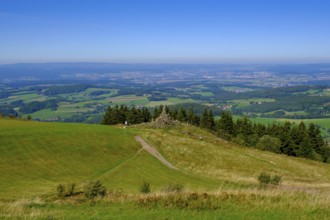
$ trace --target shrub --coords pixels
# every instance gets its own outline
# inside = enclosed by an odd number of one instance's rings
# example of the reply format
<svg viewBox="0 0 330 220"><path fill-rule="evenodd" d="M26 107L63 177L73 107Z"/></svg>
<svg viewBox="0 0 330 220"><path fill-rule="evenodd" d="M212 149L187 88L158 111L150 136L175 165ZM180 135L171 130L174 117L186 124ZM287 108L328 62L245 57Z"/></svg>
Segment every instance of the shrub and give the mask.
<svg viewBox="0 0 330 220"><path fill-rule="evenodd" d="M279 185L281 182L282 181L282 177L277 175L275 175L271 178L270 183L270 184L277 185Z"/></svg>
<svg viewBox="0 0 330 220"><path fill-rule="evenodd" d="M65 195L65 186L63 184L59 184L56 189L57 191L58 198L59 197L64 197Z"/></svg>
<svg viewBox="0 0 330 220"><path fill-rule="evenodd" d="M256 146L256 148L260 149L261 150L269 151L277 153L281 153L280 152L281 141L278 138L269 136L270 135L263 135L259 140Z"/></svg>
<svg viewBox="0 0 330 220"><path fill-rule="evenodd" d="M68 185L66 186L62 184L59 184L57 187L57 193L58 197L66 197L73 196L75 193L75 188L76 184L74 183L68 183L70 184L66 184Z"/></svg>
<svg viewBox="0 0 330 220"><path fill-rule="evenodd" d="M71 183L67 185L66 191L65 195L68 196L73 196L75 193L75 188L76 184L75 183Z"/></svg>
<svg viewBox="0 0 330 220"><path fill-rule="evenodd" d="M282 177L277 175L271 176L271 175L264 172L262 172L258 177L259 184L262 186L265 186L270 184L273 185L279 185L281 183L282 179Z"/></svg>
<svg viewBox="0 0 330 220"><path fill-rule="evenodd" d="M143 181L140 187L140 192L143 193L149 193L151 190L150 183L145 181Z"/></svg>
<svg viewBox="0 0 330 220"><path fill-rule="evenodd" d="M185 187L181 184L171 184L167 186L162 190L165 192L182 192L184 188Z"/></svg>
<svg viewBox="0 0 330 220"><path fill-rule="evenodd" d="M103 197L106 195L106 188L102 185L101 181L97 180L91 180L86 186L84 190L84 194L86 198L91 199L93 199L98 196Z"/></svg>
<svg viewBox="0 0 330 220"><path fill-rule="evenodd" d="M140 207L149 208L156 208L160 207L168 209L180 209L201 210L205 210L203 211L212 210L216 210L220 208L221 200L217 198L214 195L210 195L206 193L201 194L195 193L178 193L176 194L159 195L145 196L141 197L136 201L136 205Z"/></svg>
<svg viewBox="0 0 330 220"><path fill-rule="evenodd" d="M259 184L265 186L263 185L267 185L269 184L271 180L271 176L268 174L264 172L262 172L258 177Z"/></svg>

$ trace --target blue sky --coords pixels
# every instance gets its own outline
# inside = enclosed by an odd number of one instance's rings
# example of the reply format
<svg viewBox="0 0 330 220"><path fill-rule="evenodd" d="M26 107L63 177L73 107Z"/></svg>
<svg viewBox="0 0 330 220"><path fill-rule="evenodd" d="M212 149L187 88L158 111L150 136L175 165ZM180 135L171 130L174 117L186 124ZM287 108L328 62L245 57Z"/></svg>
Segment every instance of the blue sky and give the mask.
<svg viewBox="0 0 330 220"><path fill-rule="evenodd" d="M330 1L325 0L147 0L43 0L0 0L0 63L31 62L86 61L152 63L302 63L330 62Z"/></svg>

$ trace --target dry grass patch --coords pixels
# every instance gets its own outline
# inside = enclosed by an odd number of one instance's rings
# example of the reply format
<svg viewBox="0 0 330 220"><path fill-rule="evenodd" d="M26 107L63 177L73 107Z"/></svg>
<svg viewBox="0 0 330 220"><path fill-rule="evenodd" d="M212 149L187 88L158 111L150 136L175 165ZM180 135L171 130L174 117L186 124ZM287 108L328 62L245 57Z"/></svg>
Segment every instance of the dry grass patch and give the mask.
<svg viewBox="0 0 330 220"><path fill-rule="evenodd" d="M284 184L297 185L302 185L306 184L318 186L323 186L327 188L330 181L330 165L306 159L290 157L269 152L261 151L253 148L241 147L233 143L225 141L204 130L188 125L182 124L174 129L145 129L141 136L160 151L164 157L180 169L203 176L221 180L251 184L257 184L257 176L262 172L266 172L272 175L277 175L282 176Z"/></svg>

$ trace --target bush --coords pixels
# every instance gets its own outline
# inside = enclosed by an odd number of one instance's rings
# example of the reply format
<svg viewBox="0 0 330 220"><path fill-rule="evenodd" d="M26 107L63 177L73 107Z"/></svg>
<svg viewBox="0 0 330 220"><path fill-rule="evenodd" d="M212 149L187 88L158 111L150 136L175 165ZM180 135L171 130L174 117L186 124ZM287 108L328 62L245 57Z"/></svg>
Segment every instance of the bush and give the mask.
<svg viewBox="0 0 330 220"><path fill-rule="evenodd" d="M182 192L184 188L185 187L181 184L171 184L167 186L162 190L165 192L176 192L176 193L178 192Z"/></svg>
<svg viewBox="0 0 330 220"><path fill-rule="evenodd" d="M271 175L264 172L262 172L258 177L259 184L262 186L265 186L270 184L273 185L279 185L281 183L282 179L282 177L277 175L271 176Z"/></svg>
<svg viewBox="0 0 330 220"><path fill-rule="evenodd" d="M67 185L66 194L64 195L69 196L73 196L75 193L75 188L76 184L75 183L71 183Z"/></svg>
<svg viewBox="0 0 330 220"><path fill-rule="evenodd" d="M268 174L264 172L262 172L258 177L259 184L262 185L267 185L269 184L271 180L271 176Z"/></svg>
<svg viewBox="0 0 330 220"><path fill-rule="evenodd" d="M73 196L75 193L75 188L76 184L74 183L69 183L71 184L67 184L66 188L65 185L61 184L60 183L57 187L57 193L58 197L66 197Z"/></svg>
<svg viewBox="0 0 330 220"><path fill-rule="evenodd" d="M167 209L185 209L205 211L211 210L215 210L219 209L222 201L214 195L210 195L206 193L201 194L195 193L176 193L178 194L156 195L144 196L139 198L136 202L137 206L145 208L157 208L161 207Z"/></svg>
<svg viewBox="0 0 330 220"><path fill-rule="evenodd" d="M143 193L149 193L151 190L150 183L145 181L143 181L140 187L140 192Z"/></svg>
<svg viewBox="0 0 330 220"><path fill-rule="evenodd" d="M279 185L281 182L282 181L282 177L277 175L276 175L272 177L270 183L270 184L275 185Z"/></svg>
<svg viewBox="0 0 330 220"><path fill-rule="evenodd" d="M277 153L280 153L281 142L278 138L269 136L270 135L263 135L259 140L256 146L256 148L260 149L261 150L269 151Z"/></svg>
<svg viewBox="0 0 330 220"><path fill-rule="evenodd" d="M97 180L91 180L86 186L84 190L84 194L86 198L91 199L93 199L98 196L103 197L106 195L106 188L102 185L101 181Z"/></svg>
<svg viewBox="0 0 330 220"><path fill-rule="evenodd" d="M63 184L59 184L57 187L57 193L58 197L64 197L65 195L65 186Z"/></svg>

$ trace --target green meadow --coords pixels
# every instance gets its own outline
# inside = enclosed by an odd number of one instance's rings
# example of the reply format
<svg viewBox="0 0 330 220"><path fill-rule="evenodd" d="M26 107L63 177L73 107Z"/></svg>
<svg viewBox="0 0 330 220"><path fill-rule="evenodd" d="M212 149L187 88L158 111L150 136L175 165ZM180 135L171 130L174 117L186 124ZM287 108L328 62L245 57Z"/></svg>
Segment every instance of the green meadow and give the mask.
<svg viewBox="0 0 330 220"><path fill-rule="evenodd" d="M131 127L94 125L38 122L18 120L0 119L0 219L154 219L328 219L330 215L330 165L301 158L294 158L239 146L223 140L204 130L186 124L182 124L170 129L152 129L142 125ZM99 179L109 191L106 197L89 200L79 193L74 197L59 198L56 193L57 184L75 183L77 192L83 191L88 181ZM159 151L167 160L176 166L179 170L171 170L143 149L135 139L137 134ZM282 183L278 186L260 187L257 177L262 172L282 176ZM142 194L139 189L142 181L150 182L151 190L150 194ZM168 192L163 190L170 184L178 184L184 187L181 192Z"/></svg>
<svg viewBox="0 0 330 220"><path fill-rule="evenodd" d="M330 118L326 118L306 119L296 119L276 118L268 118L256 117L254 118L249 118L252 122L264 124L266 125L274 123L274 122L283 123L287 121L293 123L297 125L301 122L303 122L308 125L308 124L313 123L319 126L320 126L321 130L323 136L328 139L329 138L330 124ZM241 118L240 116L236 116L233 118Z"/></svg>

